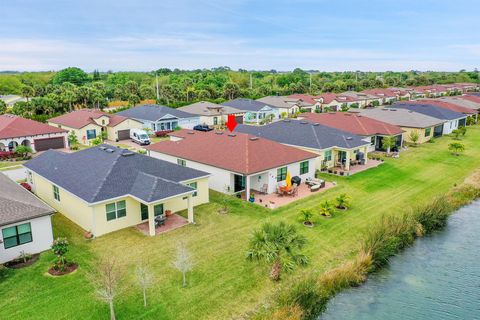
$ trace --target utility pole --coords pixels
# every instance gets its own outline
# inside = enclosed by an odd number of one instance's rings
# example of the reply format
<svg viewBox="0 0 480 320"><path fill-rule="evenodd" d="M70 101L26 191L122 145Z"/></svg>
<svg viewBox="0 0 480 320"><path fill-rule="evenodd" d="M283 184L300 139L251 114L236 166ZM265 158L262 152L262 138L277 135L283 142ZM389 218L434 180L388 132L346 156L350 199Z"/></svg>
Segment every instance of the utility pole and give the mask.
<svg viewBox="0 0 480 320"><path fill-rule="evenodd" d="M252 90L253 84L252 74L250 72L249 76L250 74L250 90Z"/></svg>
<svg viewBox="0 0 480 320"><path fill-rule="evenodd" d="M159 94L159 88L158 75L156 75L156 91L157 103L158 103L160 95Z"/></svg>
<svg viewBox="0 0 480 320"><path fill-rule="evenodd" d="M312 94L312 73L309 73L309 93Z"/></svg>

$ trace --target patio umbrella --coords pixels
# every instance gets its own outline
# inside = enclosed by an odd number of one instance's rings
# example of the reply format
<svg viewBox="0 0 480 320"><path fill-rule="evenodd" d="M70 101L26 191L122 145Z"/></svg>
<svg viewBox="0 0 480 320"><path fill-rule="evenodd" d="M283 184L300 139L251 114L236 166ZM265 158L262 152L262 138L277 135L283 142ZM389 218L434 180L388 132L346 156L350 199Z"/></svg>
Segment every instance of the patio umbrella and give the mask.
<svg viewBox="0 0 480 320"><path fill-rule="evenodd" d="M289 171L287 171L286 178L286 187L288 190L291 186L291 175Z"/></svg>

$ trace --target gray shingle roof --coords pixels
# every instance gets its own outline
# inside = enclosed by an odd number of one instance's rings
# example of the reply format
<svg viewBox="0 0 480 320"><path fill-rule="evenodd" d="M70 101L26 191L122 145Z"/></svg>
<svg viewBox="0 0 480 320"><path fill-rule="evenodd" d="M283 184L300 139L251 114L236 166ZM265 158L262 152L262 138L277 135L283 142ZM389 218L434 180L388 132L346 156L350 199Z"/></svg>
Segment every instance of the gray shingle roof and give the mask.
<svg viewBox="0 0 480 320"><path fill-rule="evenodd" d="M25 166L52 182L72 193L89 203L101 201L130 194L146 202L150 202L193 191L193 189L180 182L192 179L207 176L208 173L193 169L184 167L168 162L107 145L104 145L69 154L53 150L48 151L26 163ZM115 152L108 152L102 148L111 149Z"/></svg>
<svg viewBox="0 0 480 320"><path fill-rule="evenodd" d="M273 106L277 108L289 109L294 105L287 102L288 98L284 96L267 96L256 100L259 101L265 104Z"/></svg>
<svg viewBox="0 0 480 320"><path fill-rule="evenodd" d="M285 120L262 126L237 125L236 131L246 133L278 142L289 145L304 147L321 150L336 147L348 149L363 146L370 143L362 140L362 137L343 131L318 124L305 121L293 120Z"/></svg>
<svg viewBox="0 0 480 320"><path fill-rule="evenodd" d="M176 117L180 119L187 118L197 117L197 115L192 114L179 110L165 106L157 105L141 105L116 113L122 116L140 120L156 121L168 114Z"/></svg>
<svg viewBox="0 0 480 320"><path fill-rule="evenodd" d="M201 116L209 116L222 115L220 114L226 115L230 114L243 113L244 111L236 109L231 107L204 101L199 102L195 103L182 107L178 108L178 110L182 111ZM216 111L219 110L221 111Z"/></svg>
<svg viewBox="0 0 480 320"><path fill-rule="evenodd" d="M31 193L0 172L0 226L11 224L42 216L49 215L56 211L44 203L37 198Z"/></svg>
<svg viewBox="0 0 480 320"><path fill-rule="evenodd" d="M456 112L448 109L428 104L418 104L398 103L393 105L394 108L401 109L405 109L420 113L428 116L442 120L453 120L466 117L463 113Z"/></svg>
<svg viewBox="0 0 480 320"><path fill-rule="evenodd" d="M374 108L372 109L355 109L354 111L362 114L363 116L372 118L377 120L396 125L403 127L416 128L426 128L434 126L439 125L445 122L445 121L406 109L388 108Z"/></svg>
<svg viewBox="0 0 480 320"><path fill-rule="evenodd" d="M271 108L277 108L273 106L263 102L255 100L242 98L237 98L239 99L236 99L224 102L222 105L229 106L240 110L257 112L258 111L259 111L266 106L270 107Z"/></svg>

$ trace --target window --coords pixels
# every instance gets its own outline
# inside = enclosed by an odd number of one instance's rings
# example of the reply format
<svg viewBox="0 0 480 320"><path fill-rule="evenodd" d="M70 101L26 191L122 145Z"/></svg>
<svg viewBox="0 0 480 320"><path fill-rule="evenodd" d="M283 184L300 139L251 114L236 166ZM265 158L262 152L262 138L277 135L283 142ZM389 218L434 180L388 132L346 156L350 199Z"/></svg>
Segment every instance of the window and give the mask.
<svg viewBox="0 0 480 320"><path fill-rule="evenodd" d="M283 167L278 169L277 170L277 182L284 181L286 178L287 171L287 167Z"/></svg>
<svg viewBox="0 0 480 320"><path fill-rule="evenodd" d="M125 200L124 200L113 203L107 204L106 207L106 215L107 221L108 221L120 218L126 216L126 204Z"/></svg>
<svg viewBox="0 0 480 320"><path fill-rule="evenodd" d="M426 128L425 131L425 137L429 137L431 133L431 128Z"/></svg>
<svg viewBox="0 0 480 320"><path fill-rule="evenodd" d="M183 166L185 167L186 165L186 160L181 159L177 159L177 163L178 165Z"/></svg>
<svg viewBox="0 0 480 320"><path fill-rule="evenodd" d="M196 190L197 190L197 182L194 182L187 185L195 189ZM196 191L195 191L192 196L195 197L197 196L197 191Z"/></svg>
<svg viewBox="0 0 480 320"><path fill-rule="evenodd" d="M95 129L91 129L86 131L87 137L88 140L95 139L96 137L96 131Z"/></svg>
<svg viewBox="0 0 480 320"><path fill-rule="evenodd" d="M155 217L161 215L165 214L164 213L164 211L163 204L158 204L154 206L154 215Z"/></svg>
<svg viewBox="0 0 480 320"><path fill-rule="evenodd" d="M372 136L371 139L371 145L374 146L376 142L376 136Z"/></svg>
<svg viewBox="0 0 480 320"><path fill-rule="evenodd" d="M213 119L213 123L214 125L218 125L218 117L214 117Z"/></svg>
<svg viewBox="0 0 480 320"><path fill-rule="evenodd" d="M300 175L305 174L309 172L309 161L305 161L300 163Z"/></svg>
<svg viewBox="0 0 480 320"><path fill-rule="evenodd" d="M27 243L32 242L32 238L31 227L30 223L26 223L19 225L15 226L6 228L2 230L4 246L5 250L6 249L17 246Z"/></svg>
<svg viewBox="0 0 480 320"><path fill-rule="evenodd" d="M53 185L53 195L55 200L60 201L60 197L59 188L55 185Z"/></svg>
<svg viewBox="0 0 480 320"><path fill-rule="evenodd" d="M332 150L327 150L326 152L325 150L324 156L324 160L327 161L331 161L332 159Z"/></svg>

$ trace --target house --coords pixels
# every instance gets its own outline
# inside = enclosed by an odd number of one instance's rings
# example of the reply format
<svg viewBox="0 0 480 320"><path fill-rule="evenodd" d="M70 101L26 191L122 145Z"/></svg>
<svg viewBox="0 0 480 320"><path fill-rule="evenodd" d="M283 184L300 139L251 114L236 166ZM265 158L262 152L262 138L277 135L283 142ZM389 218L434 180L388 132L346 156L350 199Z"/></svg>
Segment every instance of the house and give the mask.
<svg viewBox="0 0 480 320"><path fill-rule="evenodd" d="M0 264L7 262L19 257L23 252L29 254L35 254L50 249L53 239L51 220L51 215L56 211L38 199L30 192L0 172L0 253Z"/></svg>
<svg viewBox="0 0 480 320"><path fill-rule="evenodd" d="M298 111L302 110L302 112L315 112L321 109L321 105L316 96L309 95L305 94L292 94L287 97L287 103L296 105L299 108Z"/></svg>
<svg viewBox="0 0 480 320"><path fill-rule="evenodd" d="M51 149L65 148L67 144L67 131L65 130L42 123L17 116L8 114L0 115L0 151L5 150L13 150L19 145L29 146L35 152Z"/></svg>
<svg viewBox="0 0 480 320"><path fill-rule="evenodd" d="M348 98L347 100L347 97L338 98L336 93L323 93L315 98L320 104L320 110L321 112L330 111L340 111L343 109L341 108L346 108L353 103L354 103L353 99Z"/></svg>
<svg viewBox="0 0 480 320"><path fill-rule="evenodd" d="M457 103L447 102L449 101L438 99L422 99L420 100L412 101L413 103L424 104L428 104L432 105L453 111L461 113L467 116L467 120L470 117L476 124L478 117L478 115L479 111L463 106L462 106Z"/></svg>
<svg viewBox="0 0 480 320"><path fill-rule="evenodd" d="M48 123L53 126L67 130L70 132L74 132L77 137L78 142L82 144L88 145L90 141L100 136L101 136L104 131L107 139L111 141L117 141L130 139L130 129L142 128L142 123L131 118L114 114L109 114L96 109L82 109L65 114L48 120Z"/></svg>
<svg viewBox="0 0 480 320"><path fill-rule="evenodd" d="M18 102L26 102L27 100L27 99L18 95L0 95L0 100L3 100L7 106L8 107L12 107Z"/></svg>
<svg viewBox="0 0 480 320"><path fill-rule="evenodd" d="M450 134L454 130L461 126L465 126L467 116L462 113L453 111L429 104L417 103L398 103L393 106L397 109L405 109L409 110L429 116L444 121L443 130L443 135Z"/></svg>
<svg viewBox="0 0 480 320"><path fill-rule="evenodd" d="M413 132L418 134L418 139L415 143L423 143L428 141L433 137L441 136L443 132L443 125L445 121L420 113L405 109L387 108L375 108L373 109L364 109L356 111L361 113L361 115L398 126L405 131L403 137L404 141L409 142L413 142L411 138Z"/></svg>
<svg viewBox="0 0 480 320"><path fill-rule="evenodd" d="M461 106L467 108L471 109L475 111L480 112L480 96L476 96L472 94L468 94L468 95L457 96L451 97L445 97L439 98L439 100L444 101Z"/></svg>
<svg viewBox="0 0 480 320"><path fill-rule="evenodd" d="M194 221L193 207L209 201L207 173L156 159L127 150L104 144L73 153L67 153L50 150L26 163L28 181L37 196L82 228L97 237L110 232L137 225L148 221L149 235L155 235L155 217L168 211L175 212L187 209L189 223Z"/></svg>
<svg viewBox="0 0 480 320"><path fill-rule="evenodd" d="M399 87L390 87L386 89L392 92L396 95L396 100L398 101L402 101L411 100L412 96L411 92L412 91L407 88Z"/></svg>
<svg viewBox="0 0 480 320"><path fill-rule="evenodd" d="M317 123L363 137L365 141L370 142L369 152L371 151L380 150L385 151L382 146L383 137L394 137L396 142L396 147L392 150L398 150L401 148L403 141L403 131L400 127L381 121L363 116L359 113L341 112L330 112L328 113L308 113L300 115L302 118L313 123Z"/></svg>
<svg viewBox="0 0 480 320"><path fill-rule="evenodd" d="M249 134L274 141L304 150L315 153L320 156L316 159L315 168L319 170L338 167L345 171L349 171L351 162L361 160L366 164L368 160L367 156L370 143L366 141L360 136L316 123L305 121L285 119L265 126L256 126L238 125L236 131Z"/></svg>
<svg viewBox="0 0 480 320"><path fill-rule="evenodd" d="M361 92L351 91L347 91L341 93L337 95L337 99L341 101L344 100L347 104L347 106L351 107L364 108L370 106L378 105L382 104L382 98L378 96Z"/></svg>
<svg viewBox="0 0 480 320"><path fill-rule="evenodd" d="M234 108L213 103L204 101L201 101L196 103L181 107L176 110L178 110L199 116L200 118L200 123L205 125L214 126L225 124L228 120L228 115L234 115L237 123L242 123L245 112Z"/></svg>
<svg viewBox="0 0 480 320"><path fill-rule="evenodd" d="M389 89L380 88L376 88L374 89L370 89L364 90L361 92L370 96L375 96L381 98L380 105L386 105L394 103L398 98L397 99L397 94L393 91Z"/></svg>
<svg viewBox="0 0 480 320"><path fill-rule="evenodd" d="M201 124L200 117L197 115L189 113L176 109L160 105L141 105L116 113L119 115L137 120L142 122L145 129L155 132L162 131L168 131L173 130L178 127L182 128L191 129L195 126Z"/></svg>
<svg viewBox="0 0 480 320"><path fill-rule="evenodd" d="M284 185L288 171L292 176L299 176L304 182L306 178L312 178L315 174L315 160L319 155L281 144L273 141L242 133L228 134L224 132L202 132L182 130L169 134L174 136L174 140L154 144L147 147L150 156L211 173L210 188L217 191L229 194L245 192L247 200L250 196L250 190L261 191L268 194L275 192L280 183Z"/></svg>
<svg viewBox="0 0 480 320"><path fill-rule="evenodd" d="M300 109L304 107L304 103L299 99L292 98L284 96L267 96L256 100L258 101L277 108L281 116L284 117L290 116L300 112Z"/></svg>
<svg viewBox="0 0 480 320"><path fill-rule="evenodd" d="M276 107L265 103L260 101L249 99L241 98L232 100L222 103L222 105L232 107L236 109L245 111L244 120L245 123L249 123L262 124L266 122L272 121L280 118L280 110Z"/></svg>

